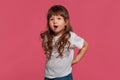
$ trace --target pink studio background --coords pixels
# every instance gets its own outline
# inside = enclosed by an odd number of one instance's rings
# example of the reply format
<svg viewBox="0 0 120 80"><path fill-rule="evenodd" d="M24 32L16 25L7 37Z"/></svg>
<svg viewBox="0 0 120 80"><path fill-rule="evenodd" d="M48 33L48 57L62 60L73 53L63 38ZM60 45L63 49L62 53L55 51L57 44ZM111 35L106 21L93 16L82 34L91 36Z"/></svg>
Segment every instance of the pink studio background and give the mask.
<svg viewBox="0 0 120 80"><path fill-rule="evenodd" d="M46 27L46 14L49 7L55 4L61 4L65 6L69 11L71 20L71 24L73 27L73 29L77 34L86 39L89 44L89 49L85 56L78 64L74 65L73 66L73 72L74 80L120 80L120 48L119 50L120 43L120 39L118 35L120 34L120 23L119 25L120 19L120 1L118 0L65 0L1 0L0 3L0 80L43 80L44 75L44 71L45 57L42 50L39 36L40 32L44 31Z"/></svg>

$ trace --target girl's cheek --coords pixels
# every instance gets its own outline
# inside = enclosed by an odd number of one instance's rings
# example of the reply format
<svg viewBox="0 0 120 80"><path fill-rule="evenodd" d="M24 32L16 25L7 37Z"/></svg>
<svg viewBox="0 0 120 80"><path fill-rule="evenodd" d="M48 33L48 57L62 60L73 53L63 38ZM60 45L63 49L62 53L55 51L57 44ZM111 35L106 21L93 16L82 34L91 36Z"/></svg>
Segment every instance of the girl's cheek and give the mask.
<svg viewBox="0 0 120 80"><path fill-rule="evenodd" d="M52 25L53 25L53 22L50 21L49 24Z"/></svg>
<svg viewBox="0 0 120 80"><path fill-rule="evenodd" d="M49 27L50 26L53 24L49 23Z"/></svg>
<svg viewBox="0 0 120 80"><path fill-rule="evenodd" d="M49 24L50 27L52 27L52 24Z"/></svg>

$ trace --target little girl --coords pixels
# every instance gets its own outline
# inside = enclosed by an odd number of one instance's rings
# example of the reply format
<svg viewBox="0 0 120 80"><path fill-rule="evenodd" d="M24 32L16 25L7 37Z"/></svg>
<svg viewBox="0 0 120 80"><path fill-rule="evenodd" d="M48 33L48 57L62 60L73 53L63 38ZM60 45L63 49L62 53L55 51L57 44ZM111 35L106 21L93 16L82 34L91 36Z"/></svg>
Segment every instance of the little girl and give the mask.
<svg viewBox="0 0 120 80"><path fill-rule="evenodd" d="M64 6L60 5L54 5L48 10L47 19L47 28L48 28L45 32L41 33L41 38L43 39L42 46L44 49L46 57L45 75L45 76L44 80L73 80L72 77L72 65L75 64L80 61L82 57L83 57L87 50L88 46L87 42L82 38L72 31L71 24L70 26L69 14L67 10ZM74 48L76 47L80 50L79 51L75 59L73 59L74 52Z"/></svg>

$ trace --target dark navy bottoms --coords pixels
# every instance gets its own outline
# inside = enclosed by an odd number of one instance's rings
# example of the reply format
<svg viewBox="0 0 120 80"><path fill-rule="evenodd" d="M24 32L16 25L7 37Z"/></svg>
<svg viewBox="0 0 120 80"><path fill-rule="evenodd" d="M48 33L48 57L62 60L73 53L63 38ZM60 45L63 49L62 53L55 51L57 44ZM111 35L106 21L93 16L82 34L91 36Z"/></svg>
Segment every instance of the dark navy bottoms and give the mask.
<svg viewBox="0 0 120 80"><path fill-rule="evenodd" d="M53 79L47 78L45 76L44 80L73 80L72 75L72 73L71 73L68 75L63 77L55 78L51 78Z"/></svg>

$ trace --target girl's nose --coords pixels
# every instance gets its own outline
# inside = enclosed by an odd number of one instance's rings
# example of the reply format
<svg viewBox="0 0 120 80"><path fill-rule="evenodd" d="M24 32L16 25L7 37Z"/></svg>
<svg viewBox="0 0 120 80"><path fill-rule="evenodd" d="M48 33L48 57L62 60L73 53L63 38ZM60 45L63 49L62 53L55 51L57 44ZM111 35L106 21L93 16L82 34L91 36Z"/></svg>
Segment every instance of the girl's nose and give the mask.
<svg viewBox="0 0 120 80"><path fill-rule="evenodd" d="M58 23L57 22L57 20L54 20L54 24Z"/></svg>

